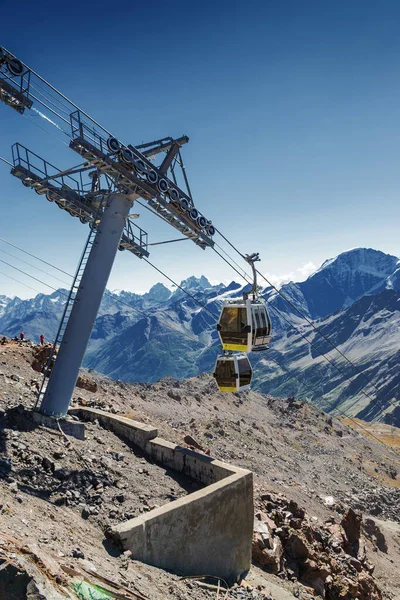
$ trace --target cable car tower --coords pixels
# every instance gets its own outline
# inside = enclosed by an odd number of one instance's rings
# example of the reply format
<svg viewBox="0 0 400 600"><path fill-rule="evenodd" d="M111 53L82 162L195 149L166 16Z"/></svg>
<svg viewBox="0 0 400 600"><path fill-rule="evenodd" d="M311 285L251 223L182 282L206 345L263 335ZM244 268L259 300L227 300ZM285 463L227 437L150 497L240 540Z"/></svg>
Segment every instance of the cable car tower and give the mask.
<svg viewBox="0 0 400 600"><path fill-rule="evenodd" d="M0 47L0 100L20 114L39 106L42 116L69 137L69 147L80 155L84 162L67 170L61 170L20 144L15 144L12 149L13 165L11 172L26 186L89 226L90 232L75 276L38 397L41 413L58 418L64 417L67 413L84 355L113 264L118 249L127 250L140 258L149 257L147 233L131 221L136 215L129 214L136 199L144 199L147 208L201 248L213 247L215 230L211 222L194 205L181 153L181 147L189 141L187 135L175 139L167 137L137 146L124 144L5 48ZM162 157L157 167L149 158ZM58 346L58 355L51 370L52 358ZM178 183L179 172L184 186Z"/></svg>

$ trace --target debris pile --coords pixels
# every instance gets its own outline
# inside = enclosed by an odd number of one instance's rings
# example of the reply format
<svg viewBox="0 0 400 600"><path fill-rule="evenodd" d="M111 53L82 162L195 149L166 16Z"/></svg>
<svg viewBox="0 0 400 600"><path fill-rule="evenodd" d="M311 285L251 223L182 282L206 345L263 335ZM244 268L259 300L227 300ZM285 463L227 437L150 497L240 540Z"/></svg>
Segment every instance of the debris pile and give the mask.
<svg viewBox="0 0 400 600"><path fill-rule="evenodd" d="M327 600L350 600L354 598L361 600L381 600L382 595L372 575L374 568L367 562L364 542L361 532L362 515L350 508L345 512L340 523L332 516L320 525L316 517L309 518L303 508L299 507L297 503L281 495L263 494L260 498L260 505L264 508L256 513L253 541L253 561L262 568L283 578L301 582L304 586Z"/></svg>
<svg viewBox="0 0 400 600"><path fill-rule="evenodd" d="M354 493L341 495L341 499L347 504L350 504L353 508L363 512L367 512L371 515L400 522L400 488L393 488L389 490L381 486L377 486L371 489L364 489L354 490ZM396 479L397 471L393 478Z"/></svg>
<svg viewBox="0 0 400 600"><path fill-rule="evenodd" d="M379 585L385 600L395 600L400 589L399 556L400 515L398 458L384 446L368 439L311 405L292 398L273 398L250 391L239 396L215 393L215 384L207 374L184 382L168 378L153 384L119 382L83 369L82 374L97 385L96 393L87 387L75 390L75 404L118 413L157 427L160 437L254 471L257 517L253 544L254 563L246 579L229 590L228 600L309 600L324 597L328 600L380 600ZM95 422L86 424L87 440L67 440L62 433L33 423L25 418L25 411L33 406L42 377L32 369L33 354L44 352L42 348L8 339L3 345L0 335L0 555L0 574L8 575L8 561L22 574L26 555L10 547L5 558L1 534L21 540L20 546L35 544L58 563L75 571L89 568L122 585L135 586L151 600L206 600L217 596L218 582L186 580L135 560L120 551L106 535L108 528L199 489L199 485L145 459L144 455ZM29 600L54 600L48 592L32 595ZM79 594L88 588L78 574ZM360 534L358 508L365 512ZM354 508L345 520L341 521L348 508ZM367 558L362 554L366 536ZM219 599L226 594L221 583ZM39 364L42 369L48 355Z"/></svg>
<svg viewBox="0 0 400 600"><path fill-rule="evenodd" d="M0 533L0 598L10 600L64 600L68 599L91 600L148 600L131 585L132 590L125 585L115 582L86 567L71 567L44 551L36 544L24 544L13 538Z"/></svg>
<svg viewBox="0 0 400 600"><path fill-rule="evenodd" d="M87 439L83 441L70 441L57 432L51 433L32 424L22 404L17 407L0 412L0 443L6 451L6 456L0 458L0 476L17 503L25 504L26 498L24 492L46 500L55 506L70 508L86 521L95 522L104 533L115 523L128 520L168 502L200 488L201 484L178 474L165 480L165 470L144 457L138 449L132 451L127 445L97 423L87 423ZM152 485L149 489L149 480Z"/></svg>

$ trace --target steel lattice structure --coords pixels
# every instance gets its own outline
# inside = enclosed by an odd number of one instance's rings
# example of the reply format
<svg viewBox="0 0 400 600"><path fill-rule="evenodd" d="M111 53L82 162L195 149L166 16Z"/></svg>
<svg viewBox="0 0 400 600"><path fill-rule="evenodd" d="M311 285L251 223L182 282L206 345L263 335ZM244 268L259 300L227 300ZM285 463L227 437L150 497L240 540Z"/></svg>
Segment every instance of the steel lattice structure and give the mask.
<svg viewBox="0 0 400 600"><path fill-rule="evenodd" d="M45 165L51 165L30 151L24 149L26 161L22 160L22 150L20 146L15 148L13 174L20 178L27 187L32 187L38 193L46 194L49 199L57 196L57 205L84 220L91 221L93 214L90 193L100 190L101 177L106 181L105 190L126 193L134 193L143 198L155 213L203 249L214 244L212 238L215 232L213 225L194 205L181 154L181 147L190 140L186 135L176 139L169 137L135 147L131 144L125 145L5 48L0 47L0 100L21 114L26 110L39 107L46 119L70 138L69 146L86 160L86 166L63 171L64 186L57 186L61 171L52 166L52 174L57 171L58 177L49 177L46 171L30 170L34 156ZM84 187L76 188L75 183L69 191L70 176L92 171L92 184L88 194ZM121 248L131 250L140 255L137 248L131 244L132 232L127 232L126 239L122 239ZM158 167L149 158L161 154L166 154ZM186 190L182 189L177 180L177 168L181 171ZM83 203L89 211L82 208ZM63 197L61 191L67 191Z"/></svg>
<svg viewBox="0 0 400 600"><path fill-rule="evenodd" d="M20 114L33 110L69 138L69 147L83 158L83 163L62 171L30 150L18 143L12 147L13 165L11 172L26 186L89 226L90 233L78 267L44 377L38 400L42 399L41 410L46 414L58 417L66 414L84 354L117 250L128 250L140 258L149 256L147 233L131 221L130 209L136 199L141 198L146 202L146 208L161 218L202 249L215 246L212 237L215 233L213 225L194 205L181 153L181 147L189 141L187 136L163 138L137 146L124 144L5 48L0 47L0 100ZM50 366L58 345L59 352L52 371ZM178 184L178 176L184 184ZM48 385L46 378L50 374Z"/></svg>

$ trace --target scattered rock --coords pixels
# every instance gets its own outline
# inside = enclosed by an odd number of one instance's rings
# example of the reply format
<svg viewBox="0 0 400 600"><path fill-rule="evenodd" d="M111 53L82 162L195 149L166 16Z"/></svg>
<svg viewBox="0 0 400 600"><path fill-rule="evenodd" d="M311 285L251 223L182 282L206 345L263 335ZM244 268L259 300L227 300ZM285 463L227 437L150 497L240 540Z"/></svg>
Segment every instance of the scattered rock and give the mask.
<svg viewBox="0 0 400 600"><path fill-rule="evenodd" d="M86 558L85 557L85 556L81 549L78 547L72 550L72 557L82 559Z"/></svg>
<svg viewBox="0 0 400 600"><path fill-rule="evenodd" d="M263 494L261 497L265 511L256 512L252 548L253 562L267 571L311 587L314 593L330 600L350 600L354 598L361 600L381 600L382 596L377 584L371 576L370 566L366 561L365 552L360 538L361 514L350 509L345 512L340 525L332 518L328 519L323 526L318 526L318 521L308 517L304 510L294 502L287 499L282 495Z"/></svg>

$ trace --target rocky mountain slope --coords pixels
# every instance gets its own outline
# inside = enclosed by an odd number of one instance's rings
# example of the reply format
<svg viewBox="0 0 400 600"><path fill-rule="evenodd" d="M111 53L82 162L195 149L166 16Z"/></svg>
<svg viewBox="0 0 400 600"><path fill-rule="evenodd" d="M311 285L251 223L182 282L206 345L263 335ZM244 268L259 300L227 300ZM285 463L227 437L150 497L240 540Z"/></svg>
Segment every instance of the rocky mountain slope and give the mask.
<svg viewBox="0 0 400 600"><path fill-rule="evenodd" d="M395 566L400 559L400 480L398 456L387 447L360 434L341 421L304 402L262 395L256 392L228 395L219 393L212 378L206 374L187 381L165 378L153 384L115 382L92 372L91 391L76 388L75 403L130 416L137 420L157 426L162 437L184 446L195 442L214 457L254 471L256 516L253 546L253 567L245 582L229 591L226 599L281 600L320 598L350 600L399 600L400 578ZM5 557L22 572L29 561L51 567L59 595L43 597L60 600L67 573L97 573L150 600L172 598L180 600L216 598L216 591L129 559L107 537L108 527L189 492L198 485L172 476L96 424L89 424L87 441L67 440L49 429L32 427L23 410L34 402L39 373L32 370L33 352L29 344L10 343L0 346L0 513L0 565Z"/></svg>
<svg viewBox="0 0 400 600"><path fill-rule="evenodd" d="M399 358L400 292L400 268L398 258L372 249L359 248L345 252L325 262L319 270L303 282L284 285L280 290L290 302L318 327L327 339L322 337L287 303L271 288L265 288L262 293L272 309L273 332L270 351L252 358L255 371L254 388L266 393L294 395L311 400L326 411L342 412L368 419L377 418L393 424L400 424L400 414L394 408L399 404L400 384L397 366ZM106 292L85 359L85 365L119 380L153 382L168 375L181 379L212 371L219 348L215 324L224 298L240 296L245 288L234 282L227 286L210 284L205 277L199 278L192 277L180 284L208 308L204 309L178 289L172 292L160 283L142 296L126 292ZM43 332L48 340L54 337L66 297L66 290L60 290L50 295L39 295L27 301L0 296L0 334L17 335L22 331L35 340ZM355 368L334 350L330 341L355 364ZM325 354L333 365L320 355Z"/></svg>

